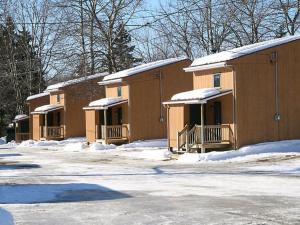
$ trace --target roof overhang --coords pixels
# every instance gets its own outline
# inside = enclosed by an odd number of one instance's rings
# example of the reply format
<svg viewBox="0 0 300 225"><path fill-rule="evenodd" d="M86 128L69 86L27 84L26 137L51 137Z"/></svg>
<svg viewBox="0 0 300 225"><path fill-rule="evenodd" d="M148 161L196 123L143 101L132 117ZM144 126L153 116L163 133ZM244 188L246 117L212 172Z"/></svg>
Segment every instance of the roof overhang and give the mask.
<svg viewBox="0 0 300 225"><path fill-rule="evenodd" d="M111 104L109 104L102 106L98 105L100 106L88 106L83 108L83 110L106 110L111 107L118 105L125 104L123 103L128 103L128 99L123 99L125 100L121 100L117 102L115 102Z"/></svg>
<svg viewBox="0 0 300 225"><path fill-rule="evenodd" d="M122 82L124 80L121 78L117 79L110 80L97 82L99 83L98 84L102 86L112 84L117 84Z"/></svg>
<svg viewBox="0 0 300 225"><path fill-rule="evenodd" d="M210 100L226 95L233 93L233 91L231 90L222 90L221 92L215 95L214 95L204 98L200 99L202 98L196 99L198 98L193 99L181 100L174 100L163 102L163 105L168 105L185 104L205 104Z"/></svg>
<svg viewBox="0 0 300 225"><path fill-rule="evenodd" d="M211 69L215 69L227 67L230 66L225 62L217 62L219 63L207 64L203 65L195 66L184 68L184 71L187 72L193 72L207 70Z"/></svg>
<svg viewBox="0 0 300 225"><path fill-rule="evenodd" d="M53 105L55 104L51 105L51 104L49 105L45 105L38 107L32 112L30 113L33 114L46 114L53 111L59 110L64 108L64 106L62 105Z"/></svg>
<svg viewBox="0 0 300 225"><path fill-rule="evenodd" d="M29 119L29 116L27 115L17 115L13 121L13 122L17 122Z"/></svg>

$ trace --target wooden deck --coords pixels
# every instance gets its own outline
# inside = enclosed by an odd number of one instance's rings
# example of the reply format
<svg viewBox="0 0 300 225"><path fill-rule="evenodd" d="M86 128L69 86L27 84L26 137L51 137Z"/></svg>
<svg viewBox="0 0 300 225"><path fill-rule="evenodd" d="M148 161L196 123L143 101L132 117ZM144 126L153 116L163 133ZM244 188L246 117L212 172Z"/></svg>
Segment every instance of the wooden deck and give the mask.
<svg viewBox="0 0 300 225"><path fill-rule="evenodd" d="M102 143L105 144L118 144L127 143L129 140L129 132L128 125L124 124L125 125L111 125L107 126L103 125L101 126L101 130L98 128L100 128L98 125L96 130L97 131L96 138L97 136L96 142Z"/></svg>
<svg viewBox="0 0 300 225"><path fill-rule="evenodd" d="M231 147L233 141L232 132L229 125L207 125L202 128L200 125L195 125L191 130L187 124L182 131L178 132L177 140L178 152L195 152L200 150L198 149L225 149Z"/></svg>
<svg viewBox="0 0 300 225"><path fill-rule="evenodd" d="M40 129L40 135L41 139L48 140L63 140L65 135L64 132L64 127L62 126L41 126Z"/></svg>

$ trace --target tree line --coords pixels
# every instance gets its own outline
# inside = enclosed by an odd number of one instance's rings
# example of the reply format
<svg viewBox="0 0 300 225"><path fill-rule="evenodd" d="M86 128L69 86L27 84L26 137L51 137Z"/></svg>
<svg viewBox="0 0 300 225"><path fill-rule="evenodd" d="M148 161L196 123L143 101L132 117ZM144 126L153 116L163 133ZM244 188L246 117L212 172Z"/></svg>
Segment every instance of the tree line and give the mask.
<svg viewBox="0 0 300 225"><path fill-rule="evenodd" d="M299 18L300 0L163 0L158 8L151 7L151 1L143 0L0 0L0 127L5 127L10 120L17 114L26 113L25 97L43 91L46 85L55 82L105 71L112 73L131 67L142 62L147 62L171 57L186 56L192 59L198 57L228 49L275 38L296 34L299 30L300 23Z"/></svg>

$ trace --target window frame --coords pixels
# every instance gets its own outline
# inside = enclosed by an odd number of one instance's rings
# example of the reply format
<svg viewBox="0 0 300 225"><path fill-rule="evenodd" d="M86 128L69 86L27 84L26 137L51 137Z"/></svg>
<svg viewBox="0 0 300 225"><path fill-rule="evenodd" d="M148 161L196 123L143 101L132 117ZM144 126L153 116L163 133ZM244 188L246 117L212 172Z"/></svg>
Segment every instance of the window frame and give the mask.
<svg viewBox="0 0 300 225"><path fill-rule="evenodd" d="M119 86L117 88L117 96L120 97L122 96L122 88L123 87Z"/></svg>
<svg viewBox="0 0 300 225"><path fill-rule="evenodd" d="M61 99L60 94L58 94L57 93L56 98L57 103L60 103Z"/></svg>
<svg viewBox="0 0 300 225"><path fill-rule="evenodd" d="M215 73L213 76L213 84L214 88L220 88L221 86L221 73ZM215 84L217 83L216 80L217 76L218 78L218 86Z"/></svg>

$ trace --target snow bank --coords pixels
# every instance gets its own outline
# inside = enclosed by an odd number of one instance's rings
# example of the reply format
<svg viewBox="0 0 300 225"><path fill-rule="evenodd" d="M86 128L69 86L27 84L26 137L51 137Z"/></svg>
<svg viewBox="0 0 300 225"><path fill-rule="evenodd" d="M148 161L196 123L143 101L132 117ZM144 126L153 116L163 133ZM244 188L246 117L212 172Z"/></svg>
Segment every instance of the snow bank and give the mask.
<svg viewBox="0 0 300 225"><path fill-rule="evenodd" d="M190 91L179 93L174 95L171 99L172 101L183 100L184 100L203 99L211 96L216 95L220 93L220 88L201 88L203 89L198 89Z"/></svg>
<svg viewBox="0 0 300 225"><path fill-rule="evenodd" d="M90 150L94 151L99 150L111 150L116 148L118 146L111 144L108 145L104 144L98 143L94 143L90 145Z"/></svg>
<svg viewBox="0 0 300 225"><path fill-rule="evenodd" d="M82 137L79 137L75 138L71 138L64 140L60 141L50 140L41 141L29 140L24 141L16 147L19 148L26 148L45 147L48 149L52 149L53 147L62 148L63 150L70 151L78 151L83 150L86 146L85 141L86 143L86 138Z"/></svg>
<svg viewBox="0 0 300 225"><path fill-rule="evenodd" d="M231 159L239 160L243 160L243 157L254 156L254 155L263 154L264 157L266 154L281 153L300 153L300 140L286 140L288 141L269 142L253 145L247 146L242 148L238 150L234 150L221 152L212 152L203 154L191 153L187 153L182 155L178 158L178 162L185 163L194 163L200 161L212 161L233 160Z"/></svg>
<svg viewBox="0 0 300 225"><path fill-rule="evenodd" d="M3 225L12 225L14 224L12 215L6 210L1 208L0 209L0 224Z"/></svg>
<svg viewBox="0 0 300 225"><path fill-rule="evenodd" d="M166 148L168 145L167 139L152 139L154 140L135 141L131 143L122 145L117 148L126 148L124 149L131 148L149 148L147 147L156 148Z"/></svg>
<svg viewBox="0 0 300 225"><path fill-rule="evenodd" d="M78 142L76 143L70 143L65 145L64 148L65 151L80 151L84 150L87 146L84 142Z"/></svg>

